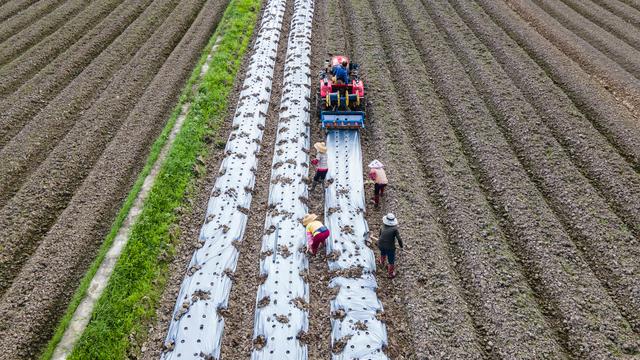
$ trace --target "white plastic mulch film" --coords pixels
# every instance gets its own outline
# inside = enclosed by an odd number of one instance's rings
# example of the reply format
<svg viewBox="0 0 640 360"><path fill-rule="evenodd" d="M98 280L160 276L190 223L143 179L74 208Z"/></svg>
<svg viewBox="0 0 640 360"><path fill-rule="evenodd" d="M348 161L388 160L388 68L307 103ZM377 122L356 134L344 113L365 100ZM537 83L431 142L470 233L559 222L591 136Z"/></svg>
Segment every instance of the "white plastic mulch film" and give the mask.
<svg viewBox="0 0 640 360"><path fill-rule="evenodd" d="M332 325L332 359L337 360L357 359L361 360L374 359L388 359L382 350L387 344L387 333L385 324L378 318L384 311L375 291L377 287L375 276L375 257L373 251L365 244L369 236L367 223L364 217L365 202L362 166L362 158L359 133L353 130L333 130L328 133L327 140L329 167L328 178L331 183L326 189L325 200L325 222L331 233L327 246L327 251L335 261L329 261L329 269L338 274L330 282L330 287L339 287L337 297L331 301Z"/></svg>
<svg viewBox="0 0 640 360"><path fill-rule="evenodd" d="M271 0L266 4L254 48L233 121L233 130L226 145L225 156L209 200L204 223L199 236L201 246L193 255L180 290L165 343L162 359L218 359L225 319L217 312L226 308L232 282L228 275L235 272L238 255L235 245L243 239L255 180L257 158L271 95L272 81L286 2L285 0Z"/></svg>
<svg viewBox="0 0 640 360"><path fill-rule="evenodd" d="M284 73L283 94L280 105L280 112L273 159L269 195L269 208L265 222L265 234L262 240L260 275L265 280L258 290L256 303L253 359L292 360L307 360L307 346L297 339L298 334L308 331L308 312L306 308L309 301L309 287L300 274L307 271L308 264L304 251L306 240L304 227L300 223L306 212L307 187L303 179L308 175L309 167L308 163L310 107L309 99L311 94L310 59L313 10L313 0L296 0L290 29Z"/></svg>

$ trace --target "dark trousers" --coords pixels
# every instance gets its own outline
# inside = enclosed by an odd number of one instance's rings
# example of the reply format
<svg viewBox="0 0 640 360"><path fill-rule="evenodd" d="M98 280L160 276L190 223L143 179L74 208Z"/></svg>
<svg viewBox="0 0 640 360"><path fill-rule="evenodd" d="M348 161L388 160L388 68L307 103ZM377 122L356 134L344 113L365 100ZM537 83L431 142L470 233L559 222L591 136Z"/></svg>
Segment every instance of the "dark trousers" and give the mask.
<svg viewBox="0 0 640 360"><path fill-rule="evenodd" d="M321 182L325 180L328 170L317 170L313 179L314 182Z"/></svg>
<svg viewBox="0 0 640 360"><path fill-rule="evenodd" d="M379 203L379 198L384 195L384 190L387 184L377 184L377 182L374 186L374 202L377 206Z"/></svg>
<svg viewBox="0 0 640 360"><path fill-rule="evenodd" d="M395 254L396 250L394 249L389 249L379 248L382 257L386 257L388 262L390 265L394 265L395 263Z"/></svg>

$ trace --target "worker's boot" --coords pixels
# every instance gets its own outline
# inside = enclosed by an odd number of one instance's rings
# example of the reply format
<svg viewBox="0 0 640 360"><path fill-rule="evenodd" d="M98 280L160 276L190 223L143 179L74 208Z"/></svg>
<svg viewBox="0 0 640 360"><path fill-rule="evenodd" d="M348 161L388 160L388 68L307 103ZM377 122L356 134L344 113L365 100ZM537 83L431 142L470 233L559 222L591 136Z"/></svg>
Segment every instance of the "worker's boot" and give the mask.
<svg viewBox="0 0 640 360"><path fill-rule="evenodd" d="M378 208L379 206L379 195L374 195L374 200L373 198L375 208Z"/></svg>
<svg viewBox="0 0 640 360"><path fill-rule="evenodd" d="M385 256L380 256L379 261L379 265L383 267L384 266L385 266L387 259L387 257Z"/></svg>
<svg viewBox="0 0 640 360"><path fill-rule="evenodd" d="M391 279L395 278L396 274L395 270L395 266L391 264L390 263L387 267L388 273L388 278Z"/></svg>

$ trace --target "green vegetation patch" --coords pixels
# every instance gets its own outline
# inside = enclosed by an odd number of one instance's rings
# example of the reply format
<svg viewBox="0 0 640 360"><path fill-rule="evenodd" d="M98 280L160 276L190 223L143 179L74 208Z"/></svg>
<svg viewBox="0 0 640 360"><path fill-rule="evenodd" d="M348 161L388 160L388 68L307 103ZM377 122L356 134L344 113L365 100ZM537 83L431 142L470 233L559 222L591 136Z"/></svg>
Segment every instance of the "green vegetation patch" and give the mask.
<svg viewBox="0 0 640 360"><path fill-rule="evenodd" d="M185 87L178 103L160 137L155 141L145 167L139 176L116 219L95 260L82 281L56 331L40 359L50 359L54 350L68 326L75 310L85 296L88 286L103 260L142 186L143 180L149 173L167 139L184 103L191 101L191 106L184 123L154 183L140 215L132 228L129 240L121 255L106 288L96 304L91 320L68 359L122 359L139 351L138 346L146 337L148 324L155 315L155 311L166 282L169 259L178 235L176 209L183 205L186 190L192 185L196 175L195 169L197 156L206 155L205 137L216 134L227 113L229 96L237 73L252 36L260 6L261 0L231 0L217 29L211 38ZM212 54L209 68L199 84L196 93L190 91L198 79L202 67L212 47L219 37L218 49Z"/></svg>

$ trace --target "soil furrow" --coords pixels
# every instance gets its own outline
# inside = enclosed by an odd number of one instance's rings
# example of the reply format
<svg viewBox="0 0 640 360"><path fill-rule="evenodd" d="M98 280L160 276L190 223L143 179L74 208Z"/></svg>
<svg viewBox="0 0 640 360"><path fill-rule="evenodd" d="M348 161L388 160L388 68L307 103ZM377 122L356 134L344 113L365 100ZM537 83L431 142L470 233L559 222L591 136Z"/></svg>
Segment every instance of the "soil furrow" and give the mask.
<svg viewBox="0 0 640 360"><path fill-rule="evenodd" d="M507 239L498 224L499 220L495 215L479 187L473 173L465 170L441 174L447 177L431 176L440 207L439 215L449 232L450 248L465 287L469 295L467 300L473 307L474 320L479 333L483 336L483 345L489 356L518 358L527 353L557 357L562 357L563 351L555 340L555 336L541 313L529 287L507 244ZM407 65L399 66L412 54L405 52L411 50L411 38L398 13L392 4L384 6L382 2L374 2L376 18L380 23L380 32L387 59L395 59L394 64L397 68L398 85L414 81L415 67ZM410 111L416 106L411 104L404 119L422 118L420 111ZM369 13L360 13L359 18L373 18ZM360 33L372 33L371 29L365 28ZM446 158L439 157L441 169ZM457 162L465 158L458 152ZM362 4L353 8L367 8ZM429 156L423 151L422 156ZM413 58L417 55L414 49ZM453 157L456 153L448 153ZM413 91L405 89L408 93Z"/></svg>
<svg viewBox="0 0 640 360"><path fill-rule="evenodd" d="M545 16L541 13L545 13L553 17L566 28L570 30L582 38L621 66L635 77L640 79L640 52L621 40L591 22L565 4L559 2L544 0L532 0L531 8L536 16ZM517 9L524 0L510 0L506 2L511 6Z"/></svg>
<svg viewBox="0 0 640 360"><path fill-rule="evenodd" d="M38 0L19 0L7 1L5 0L0 7L0 21L4 22L4 21L8 19L12 16L26 9Z"/></svg>
<svg viewBox="0 0 640 360"><path fill-rule="evenodd" d="M6 41L11 45L5 46L0 50L0 66L9 62L14 58L27 50L56 31L61 27L70 21L88 5L88 2L84 0L72 0L65 3L49 14L22 31L14 35Z"/></svg>
<svg viewBox="0 0 640 360"><path fill-rule="evenodd" d="M107 16L124 1L120 0L112 0L93 3L53 34L21 54L7 47L1 50L7 56L15 59L0 69L0 77L3 81L0 85L0 96L8 95L27 82L43 67L54 61L62 52L70 51L70 47L84 35L86 40L91 35L96 36L94 27L102 27L112 19ZM79 64L76 71L80 71L85 67ZM106 47L111 41L105 41ZM1 106L5 106L6 98Z"/></svg>
<svg viewBox="0 0 640 360"><path fill-rule="evenodd" d="M637 28L640 28L640 11L618 0L591 0L596 4L612 13Z"/></svg>
<svg viewBox="0 0 640 360"><path fill-rule="evenodd" d="M47 158L1 211L0 220L5 231L0 239L0 244L5 248L0 258L0 270L3 288L10 283L10 279L25 260L25 254L31 254L43 236L69 202L71 198L122 124L159 69L190 26L203 4L203 0L192 0L173 11L140 49L134 58L113 77L108 87L90 109L86 110L76 124L58 145L49 153Z"/></svg>
<svg viewBox="0 0 640 360"><path fill-rule="evenodd" d="M621 2L640 11L640 1L636 0L618 0Z"/></svg>
<svg viewBox="0 0 640 360"><path fill-rule="evenodd" d="M637 28L640 28L640 11L618 0L590 0L593 2L603 8L609 11Z"/></svg>
<svg viewBox="0 0 640 360"><path fill-rule="evenodd" d="M329 268L323 251L319 251L318 258L310 258L307 279L310 293L309 300L309 327L307 333L308 339L317 339L308 344L309 359L327 359L331 351L330 339L331 333L330 302L334 293L328 288L329 282ZM348 53L346 44L349 40L336 1L326 0L315 1L314 10L314 26L312 32L312 48L311 75L312 97L315 102L315 95L318 90L317 74L324 69L324 65L328 58L327 49L332 53ZM308 212L320 215L324 213L324 192L318 189L314 192L308 191ZM317 107L312 102L310 144L325 140L325 134L321 131L318 119ZM309 177L313 177L313 171L311 167Z"/></svg>
<svg viewBox="0 0 640 360"><path fill-rule="evenodd" d="M439 6L432 2L427 6L431 17L436 21L439 31L449 36L449 44L480 91L488 108L497 120L511 147L524 165L551 195L551 202L591 205L587 212L607 217L612 215L598 209L592 202L597 196L586 181L579 181L579 175L572 178L568 175L577 172L563 156L563 150L553 139L530 106L500 68L473 36L450 7ZM578 254L569 237L564 232L556 231L554 243L563 245L555 250L572 250L569 257L553 263L556 268L554 272L549 272L549 263L536 266L549 281L560 280L566 287L573 280L578 278L576 270L567 268L567 263L577 263L577 270L582 273L582 279L573 286L572 291L564 294L556 289L554 296L544 296L545 299L553 299L556 315L564 320L574 322L570 328L562 326L567 334L567 344L577 357L606 357L621 352L630 352L639 343L627 322L619 320L620 316L615 304ZM507 174L495 174L493 178L506 179L519 184L529 191L512 194L513 198L530 198L530 203L537 203L536 210L545 214L544 219L550 229L562 229L562 224L554 218L553 214L527 178L524 170ZM571 194L573 186L573 193L583 195L578 199L561 199L562 194ZM579 299L580 289L589 288L587 299ZM605 327L612 333L606 334L592 328L593 323L598 323L598 329ZM523 257L529 259L543 257L545 252ZM567 299L576 298L576 304L567 306ZM519 233L514 238L522 237L527 234ZM545 236L540 236L537 242L541 243ZM572 213L579 213L580 210L571 209ZM589 219L582 219L585 224L589 224ZM543 288L549 288L545 281ZM569 182L575 180L575 185Z"/></svg>
<svg viewBox="0 0 640 360"><path fill-rule="evenodd" d="M87 58L95 51L78 54L84 56L65 63L62 58L48 66L42 74L37 76L9 99L17 101L2 120L12 125L28 120L24 127L0 149L0 160L8 165L0 175L0 206L4 206L23 184L29 181L29 175L39 166L82 116L82 111L88 108L108 85L112 76L122 69L144 43L162 23L177 4L177 0L159 0L147 8L132 24L128 23L148 5L149 0L128 2L121 10L131 12L131 16L123 16L119 22L110 24L108 29L114 32L103 32L109 41L120 35L109 47L94 59ZM44 91L53 92L58 89L63 90L47 104L47 92L33 92L22 98L23 92L29 92L31 86L39 87ZM72 74L81 70L72 70L79 64L75 62L92 62L74 79ZM80 49L85 51L93 48L95 41L91 41L89 45ZM52 77L47 71L60 64ZM38 114L34 104L42 104L43 108ZM152 15L149 21L145 15ZM70 74L66 72L58 70L70 70ZM119 32L128 26L124 33ZM104 39L101 35L95 40ZM115 16L123 15L119 11ZM69 85L64 87L69 80Z"/></svg>
<svg viewBox="0 0 640 360"><path fill-rule="evenodd" d="M588 1L562 0L565 4L587 19L625 42L637 50L640 50L640 31L636 28L624 21L620 21L620 18L610 13L601 7Z"/></svg>
<svg viewBox="0 0 640 360"><path fill-rule="evenodd" d="M263 235L265 231L265 221L266 215L269 210L269 186L271 178L271 167L274 150L281 98L283 93L283 77L287 47L287 40L291 25L291 19L293 11L293 0L288 0L282 24L272 83L271 97L260 149L253 197L244 238L239 247L239 255L233 279L233 284L225 314L225 327L221 345L220 359L250 358L253 348L254 310L256 302L256 294L260 281L260 260Z"/></svg>
<svg viewBox="0 0 640 360"><path fill-rule="evenodd" d="M64 0L42 0L44 1L39 1L20 12L14 16L2 22L2 26L0 29L0 45L5 45L5 41L15 34L38 21L41 18L52 12L63 3L66 1Z"/></svg>
<svg viewBox="0 0 640 360"><path fill-rule="evenodd" d="M150 145L163 127L164 121L157 120L167 118L202 49L218 23L226 6L226 1L209 0L204 6L190 27L186 24L188 30L155 77L128 118L59 219L18 277L16 282L3 298L0 312L10 325L11 333L3 336L21 356L32 356L49 337L57 320L72 294L76 284L86 269L109 228L111 221L145 161ZM26 296L30 299L45 299L48 301L31 301L19 308L14 305ZM48 264L46 273L39 273L40 264ZM188 4L183 4L185 13L190 10ZM51 261L52 254L61 261Z"/></svg>
<svg viewBox="0 0 640 360"><path fill-rule="evenodd" d="M604 134L607 138L631 164L637 172L640 171L640 127L636 118L624 108L620 106L612 95L592 80L578 65L574 63L533 29L506 5L499 2L483 0L477 1L495 23L499 26L542 67L547 74L572 100L600 132Z"/></svg>
<svg viewBox="0 0 640 360"><path fill-rule="evenodd" d="M459 259L452 259L446 233L436 218L437 213L429 198L427 182L417 160L421 157L416 152L409 135L407 121L395 96L397 92L387 68L377 29L373 27L366 38L355 35L367 30L360 22L353 22L346 22L355 28L343 37L353 39L354 45L351 53L362 66L363 77L367 83L369 103L368 116L368 130L363 142L366 156L371 160L377 158L383 161L390 177L391 183L380 210L367 213L371 229L374 233L384 212L392 210L405 225L402 229L408 251L400 253L399 274L393 281L385 281L380 276L379 298L385 303L385 313L393 309L394 302L406 315L408 324L412 329L409 334L403 331L402 313L391 313L387 322L390 346L395 339L406 335L414 340L407 346L413 346L415 358L434 357L477 359L484 359L484 347L481 347L482 329L476 329L471 316L474 312L465 301L468 296L462 288L455 264ZM333 36L328 41L333 44L340 43L341 37ZM340 12L353 12L353 7L348 7ZM411 358L413 352L409 350L407 358ZM384 275L384 268L379 272Z"/></svg>
<svg viewBox="0 0 640 360"><path fill-rule="evenodd" d="M454 112L453 125L462 140L468 155L472 156L487 184L497 192L510 192L502 205L505 213L510 217L510 211L520 210L525 202L534 202L536 212L546 208L545 222L554 224L550 229L562 229L561 225L555 217L529 178L528 173L536 169L525 169L514 154L510 145L502 135L500 128L496 125L490 111L482 101L480 95L486 95L490 88L484 89L478 94L471 79L464 75L465 67L473 64L460 64L452 52L441 45L440 49L434 45L438 42L423 42L419 45L425 64L433 64L432 74L436 79L436 83L440 93L448 102L448 107ZM608 236L599 234L600 238L595 237L587 240L589 247L587 252L589 263L593 266L593 256L598 253L594 248L603 250L609 246L597 241ZM595 264L599 275L606 275L607 285L611 288L610 279L618 280L621 271L610 268L601 271L604 261ZM628 293L615 300L624 299L634 302L633 298L625 298L634 292L633 280L629 279L626 283L616 283L613 288L617 290L625 289ZM609 255L617 261L626 259L625 268L633 271L634 265L627 260L634 255L617 254L611 246ZM424 33L437 31L434 24L425 27L415 28L414 32ZM585 241L580 241L578 248L582 250L585 246ZM543 169L539 177L550 176ZM625 310L633 309L634 305L624 305ZM500 99L510 97L505 94L501 94ZM605 351L608 349L593 349L593 351ZM543 237L542 245L549 242ZM553 189L553 181L548 181L552 184L547 187ZM594 280L587 278L593 285ZM533 135L526 134L527 139ZM480 68L475 71L485 71ZM531 218L541 218L538 215ZM618 301L618 306L623 301ZM414 21L414 25L420 24ZM450 77L456 77L455 81ZM506 184L501 182L507 180ZM587 330L589 325L585 324Z"/></svg>
<svg viewBox="0 0 640 360"><path fill-rule="evenodd" d="M496 61L535 109L537 113L532 118L539 118L551 131L556 139L564 148L571 161L577 164L615 211L637 235L640 229L640 177L624 160L578 110L571 101L544 73L537 64L488 18L480 8L469 4L455 1L455 7L473 31L481 40L495 58L486 59L486 64ZM555 151L548 147L546 151L557 153L557 145ZM550 161L553 155L546 155Z"/></svg>
<svg viewBox="0 0 640 360"><path fill-rule="evenodd" d="M521 16L543 36L574 61L601 84L606 89L611 92L618 102L627 107L636 117L640 117L640 81L600 51L573 32L565 28L555 19L542 11L537 15L533 13L533 7L527 7L519 2L518 9Z"/></svg>

